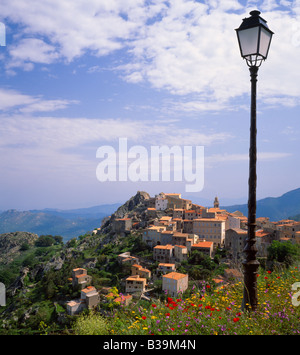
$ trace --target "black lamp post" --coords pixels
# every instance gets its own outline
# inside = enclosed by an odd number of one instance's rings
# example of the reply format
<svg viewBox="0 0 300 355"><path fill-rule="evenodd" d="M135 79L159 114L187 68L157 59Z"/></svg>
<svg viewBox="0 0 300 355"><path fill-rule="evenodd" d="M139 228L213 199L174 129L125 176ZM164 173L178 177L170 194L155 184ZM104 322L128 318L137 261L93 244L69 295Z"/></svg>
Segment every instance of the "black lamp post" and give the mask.
<svg viewBox="0 0 300 355"><path fill-rule="evenodd" d="M249 184L248 207L248 231L245 248L244 247L245 259L243 262L244 272L244 286L243 309L256 310L258 301L257 296L257 272L259 264L256 258L257 253L255 232L256 226L256 186L257 182L256 167L257 156L256 137L257 133L256 120L256 100L257 78L258 70L263 61L267 58L273 33L268 27L266 21L259 16L260 12L255 10L250 12L251 17L244 19L240 27L236 29L241 55L245 59L250 70L251 80L251 115L250 138L249 163Z"/></svg>

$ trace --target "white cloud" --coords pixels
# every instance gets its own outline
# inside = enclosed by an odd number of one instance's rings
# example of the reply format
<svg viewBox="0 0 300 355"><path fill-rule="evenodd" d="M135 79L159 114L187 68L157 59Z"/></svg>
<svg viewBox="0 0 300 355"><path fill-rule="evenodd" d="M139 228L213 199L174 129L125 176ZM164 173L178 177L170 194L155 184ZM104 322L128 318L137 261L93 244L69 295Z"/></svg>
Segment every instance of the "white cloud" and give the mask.
<svg viewBox="0 0 300 355"><path fill-rule="evenodd" d="M161 122L124 120L118 119L94 119L80 118L48 117L35 117L14 115L9 117L1 116L1 129L3 132L3 138L0 143L1 146L9 146L11 142L18 142L18 144L27 146L31 144L36 144L56 150L80 147L87 143L94 144L101 144L104 142L117 142L120 137L126 137L131 144L162 145L210 145L216 143L223 142L233 137L225 132L202 133L192 129L179 129L173 122L161 124Z"/></svg>
<svg viewBox="0 0 300 355"><path fill-rule="evenodd" d="M156 145L165 145L169 147L180 145L203 145L207 146L225 142L231 138L230 134L220 132L204 133L189 129L179 129L173 122L161 124L161 122L149 121L138 121L114 119L98 119L51 117L35 117L20 115L12 115L8 117L2 114L0 129L1 139L0 143L1 169L6 172L6 176L10 176L26 174L26 176L39 176L39 179L46 179L49 174L57 179L74 178L74 176L89 179L95 174L97 165L96 152L98 148L104 145L111 145L117 148L120 136L128 139L128 148L137 145L141 145L147 149Z"/></svg>
<svg viewBox="0 0 300 355"><path fill-rule="evenodd" d="M171 5L161 19L144 28L143 34L131 42L133 58L132 62L119 67L124 73L124 78L130 82L147 81L155 88L164 89L181 96L198 93L199 99L180 103L180 97L178 101L178 107L186 111L192 110L197 111L232 109L231 99L235 98L244 94L248 95L250 90L249 73L245 64L240 57L234 28L238 27L243 17L248 16L249 11L260 4L265 11L262 16L267 19L271 29L275 32L268 60L262 66L259 72L259 98L269 106L271 102L289 107L299 105L300 88L298 84L300 80L300 73L297 68L300 55L300 32L299 9L295 2L293 7L279 9L277 1L256 1L249 4L242 14L224 11L241 9L241 5L236 1L227 2L213 1L207 1L205 6L194 1L182 0ZM185 5L184 10L179 5Z"/></svg>
<svg viewBox="0 0 300 355"><path fill-rule="evenodd" d="M47 37L50 42L50 47L43 44L43 52L37 50L30 54L31 59L36 59L45 63L47 59L44 56L45 52L49 52L52 61L55 52L55 59L59 56L70 61L89 50L98 55L105 55L123 46L119 39L128 39L132 33L139 25L139 20L134 17L134 21L126 18L130 12L140 8L144 2L143 0L124 0L120 1L114 0L106 1L88 0L78 0L74 2L59 0L45 0L41 2L24 0L3 0L0 4L0 12L2 18L8 18L12 21L23 25L25 35L30 36ZM54 53L50 48L53 44L57 47ZM28 42L23 44L28 46ZM31 51L27 47L26 51Z"/></svg>
<svg viewBox="0 0 300 355"><path fill-rule="evenodd" d="M40 96L32 96L20 93L15 90L0 89L0 111L6 111L10 110L24 113L41 112L46 112L53 111L66 108L71 104L76 104L79 102L75 100L62 100L58 99L54 100L48 100L44 99Z"/></svg>
<svg viewBox="0 0 300 355"><path fill-rule="evenodd" d="M0 89L0 110L6 110L14 108L14 107L25 106L33 104L35 100L34 98L28 95L22 94L14 90L8 90Z"/></svg>
<svg viewBox="0 0 300 355"><path fill-rule="evenodd" d="M11 21L23 25L23 32L14 36L14 41L9 51L12 61L6 66L12 75L11 68L19 66L32 71L34 63L50 64L59 61L71 61L88 53L97 56L104 56L122 48L126 49L128 55L114 66L129 83L149 82L155 89L163 89L180 96L198 94L199 100L185 101L184 110L205 111L215 107L220 110L233 108L229 101L244 94L249 94L249 77L247 67L240 57L234 29L238 27L245 16L255 7L261 8L263 17L267 19L270 27L275 33L268 60L261 68L259 74L259 97L267 103L277 97L285 97L280 103L287 106L300 104L297 99L300 95L300 74L298 67L300 52L300 4L298 0L289 2L282 0L249 1L244 6L237 0L208 0L201 2L194 0L165 1L161 0L112 0L108 1L88 0L79 0L72 2L65 0L45 0L41 2L24 0L3 0L0 4L1 19ZM95 66L88 71L97 71L102 66ZM210 102L205 106L204 101Z"/></svg>
<svg viewBox="0 0 300 355"><path fill-rule="evenodd" d="M44 63L48 64L52 62L58 57L58 53L55 53L55 47L50 45L46 43L42 40L35 38L27 38L21 40L17 46L10 47L10 53L14 58L22 60L40 63Z"/></svg>

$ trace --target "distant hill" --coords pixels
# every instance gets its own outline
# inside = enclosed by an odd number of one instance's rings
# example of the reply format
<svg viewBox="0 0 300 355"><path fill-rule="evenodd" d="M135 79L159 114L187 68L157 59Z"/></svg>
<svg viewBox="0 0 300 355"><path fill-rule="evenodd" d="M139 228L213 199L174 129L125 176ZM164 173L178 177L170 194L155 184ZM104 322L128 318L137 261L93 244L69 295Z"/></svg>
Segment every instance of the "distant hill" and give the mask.
<svg viewBox="0 0 300 355"><path fill-rule="evenodd" d="M102 219L112 214L121 204L112 204L110 205L102 205L89 208L67 210L49 209L25 211L9 210L5 211L0 214L0 234L20 231L24 231L41 235L45 234L58 235L62 236L65 241L83 234L96 228L100 227Z"/></svg>
<svg viewBox="0 0 300 355"><path fill-rule="evenodd" d="M277 221L282 219L286 219L296 215L300 214L300 188L293 190L288 192L279 197L274 198L270 197L262 199L257 201L257 217L269 217L271 221ZM242 205L225 206L221 208L223 208L230 212L233 212L237 210L241 211L246 217L248 214L248 207L246 203Z"/></svg>

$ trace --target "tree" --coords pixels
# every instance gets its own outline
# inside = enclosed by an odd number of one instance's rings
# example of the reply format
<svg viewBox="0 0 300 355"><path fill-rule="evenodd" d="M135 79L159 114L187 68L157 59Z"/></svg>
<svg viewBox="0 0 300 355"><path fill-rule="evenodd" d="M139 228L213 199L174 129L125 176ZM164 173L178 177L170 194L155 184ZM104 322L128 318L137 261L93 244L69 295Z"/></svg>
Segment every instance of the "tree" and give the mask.
<svg viewBox="0 0 300 355"><path fill-rule="evenodd" d="M196 265L192 267L189 271L189 275L192 279L197 280L198 280L202 279L203 271L203 267L199 265Z"/></svg>
<svg viewBox="0 0 300 355"><path fill-rule="evenodd" d="M50 246L54 244L54 240L52 236L48 235L41 235L35 243L36 246L39 247L46 247Z"/></svg>
<svg viewBox="0 0 300 355"><path fill-rule="evenodd" d="M195 250L193 251L192 251L191 255L188 260L188 263L191 264L196 265L200 265L205 258L205 255L201 252L197 251L199 250Z"/></svg>
<svg viewBox="0 0 300 355"><path fill-rule="evenodd" d="M20 250L21 251L25 251L30 249L30 245L26 242L25 242L21 245Z"/></svg>
<svg viewBox="0 0 300 355"><path fill-rule="evenodd" d="M293 244L289 241L285 242L280 242L276 240L271 243L268 249L268 260L271 261L277 261L283 263L284 263L288 266L290 266L296 259L299 255L299 246L295 244Z"/></svg>
<svg viewBox="0 0 300 355"><path fill-rule="evenodd" d="M63 237L61 236L54 236L53 238L55 242L55 244L63 244Z"/></svg>

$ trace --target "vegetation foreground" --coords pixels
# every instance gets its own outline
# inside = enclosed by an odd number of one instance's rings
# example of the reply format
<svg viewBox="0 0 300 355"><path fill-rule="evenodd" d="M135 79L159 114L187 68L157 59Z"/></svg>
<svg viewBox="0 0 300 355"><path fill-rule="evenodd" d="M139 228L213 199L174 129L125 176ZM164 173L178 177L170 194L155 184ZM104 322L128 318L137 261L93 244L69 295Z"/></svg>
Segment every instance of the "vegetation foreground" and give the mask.
<svg viewBox="0 0 300 355"><path fill-rule="evenodd" d="M292 285L300 280L300 271L298 266L280 272L262 271L258 276L258 293L259 303L257 312L243 312L241 309L243 286L241 282L228 286L217 287L202 281L200 288L196 286L188 297L172 298L166 295L165 300L154 303L140 302L127 306L117 305L112 316L104 318L97 313L91 313L79 316L74 325L74 334L147 335L230 335L295 335L300 334L300 305L298 300L300 293L293 289Z"/></svg>

